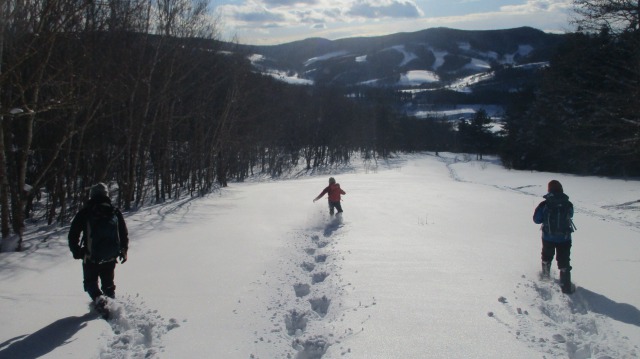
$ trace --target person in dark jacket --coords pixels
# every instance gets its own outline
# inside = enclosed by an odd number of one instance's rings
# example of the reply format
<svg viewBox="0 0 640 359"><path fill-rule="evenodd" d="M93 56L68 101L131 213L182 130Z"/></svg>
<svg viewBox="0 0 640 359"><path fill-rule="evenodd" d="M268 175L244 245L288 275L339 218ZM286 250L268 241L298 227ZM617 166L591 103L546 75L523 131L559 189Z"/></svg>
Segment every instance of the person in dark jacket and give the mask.
<svg viewBox="0 0 640 359"><path fill-rule="evenodd" d="M332 176L329 180L329 185L312 201L315 202L321 198L326 194L328 194L328 200L330 215L333 216L336 209L338 214L343 212L341 205L341 195L345 195L347 193L341 189L340 186Z"/></svg>
<svg viewBox="0 0 640 359"><path fill-rule="evenodd" d="M74 259L83 259L83 269L84 289L95 303L103 295L111 298L115 297L114 271L117 259L123 264L127 259L128 244L129 240L127 227L121 212L113 206L109 197L107 186L103 183L98 183L90 188L90 198L86 205L80 210L72 220L68 236L68 243ZM116 215L117 219L117 234L119 238L119 249L112 257L97 259L90 252L89 245L91 229L89 225L90 218L95 211L105 209ZM101 287L97 284L100 279Z"/></svg>
<svg viewBox="0 0 640 359"><path fill-rule="evenodd" d="M558 268L560 271L560 279L562 291L566 293L571 293L573 289L571 281L571 274L570 255L572 244L573 223L571 219L573 216L573 204L569 201L569 197L564 192L560 182L554 179L548 183L548 193L543 196L544 200L537 206L534 212L533 219L534 223L541 224L542 238L542 250L541 254L542 266L542 274L543 278L549 278L551 265L555 255ZM553 231L550 227L552 226L549 219L550 207L556 203L566 207L563 212L562 224L565 229Z"/></svg>

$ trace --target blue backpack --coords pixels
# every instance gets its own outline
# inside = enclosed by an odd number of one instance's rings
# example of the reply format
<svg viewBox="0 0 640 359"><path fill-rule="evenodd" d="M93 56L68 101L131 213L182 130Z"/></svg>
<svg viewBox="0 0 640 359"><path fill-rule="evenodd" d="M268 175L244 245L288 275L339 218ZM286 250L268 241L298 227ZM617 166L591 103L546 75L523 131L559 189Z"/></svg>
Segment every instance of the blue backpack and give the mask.
<svg viewBox="0 0 640 359"><path fill-rule="evenodd" d="M87 241L86 246L88 251L89 259L94 262L99 263L108 262L116 259L121 250L118 226L118 221L117 210L109 203L100 203L92 206L89 210L87 222Z"/></svg>

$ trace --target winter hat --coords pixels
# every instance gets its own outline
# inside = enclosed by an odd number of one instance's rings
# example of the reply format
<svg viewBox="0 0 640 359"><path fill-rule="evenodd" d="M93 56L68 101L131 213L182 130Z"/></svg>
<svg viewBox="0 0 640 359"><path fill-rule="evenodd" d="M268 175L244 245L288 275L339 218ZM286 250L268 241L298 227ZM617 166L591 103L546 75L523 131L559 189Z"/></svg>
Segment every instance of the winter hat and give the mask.
<svg viewBox="0 0 640 359"><path fill-rule="evenodd" d="M94 185L93 185L90 190L90 198L93 199L100 197L104 197L108 198L109 197L108 188L105 183L99 183Z"/></svg>
<svg viewBox="0 0 640 359"><path fill-rule="evenodd" d="M329 184L335 184L336 182L336 180L332 177L330 177L329 180Z"/></svg>
<svg viewBox="0 0 640 359"><path fill-rule="evenodd" d="M551 180L548 184L548 192L563 193L563 188L560 182L556 180Z"/></svg>

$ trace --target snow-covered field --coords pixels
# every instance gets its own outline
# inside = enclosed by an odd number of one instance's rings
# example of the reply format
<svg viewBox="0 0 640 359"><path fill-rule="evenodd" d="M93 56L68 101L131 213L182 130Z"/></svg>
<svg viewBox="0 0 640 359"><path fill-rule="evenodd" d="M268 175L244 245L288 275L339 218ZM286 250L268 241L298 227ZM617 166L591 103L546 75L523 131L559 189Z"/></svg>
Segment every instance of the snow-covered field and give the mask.
<svg viewBox="0 0 640 359"><path fill-rule="evenodd" d="M467 104L465 105L457 105L449 107L445 106L439 106L433 109L427 110L421 110L415 111L412 115L418 118L424 119L431 118L447 118L451 120L458 120L461 118L470 119L474 117L479 110L484 110L490 118L501 118L504 114L504 109L502 106L481 104Z"/></svg>
<svg viewBox="0 0 640 359"><path fill-rule="evenodd" d="M293 176L289 180L236 183L207 197L152 206L126 216L132 239L128 262L116 268L117 300L111 304L115 319L106 322L90 311L88 297L82 290L81 262L73 260L66 246L66 228L45 227L32 230L23 253L0 253L0 358L319 358L636 358L640 357L640 185L638 181L506 170L491 161L465 161L464 155L406 155L380 163L360 162L332 173L345 191L342 220L329 219L325 201L311 202L326 185L329 174ZM530 218L550 179L560 179L576 208L572 265L577 291L572 297L561 294L555 283L539 281L540 231Z"/></svg>
<svg viewBox="0 0 640 359"><path fill-rule="evenodd" d="M405 73L400 75L400 79L397 84L401 86L418 86L427 83L439 82L439 78L437 74L433 72L429 71L419 70L414 71L409 71Z"/></svg>

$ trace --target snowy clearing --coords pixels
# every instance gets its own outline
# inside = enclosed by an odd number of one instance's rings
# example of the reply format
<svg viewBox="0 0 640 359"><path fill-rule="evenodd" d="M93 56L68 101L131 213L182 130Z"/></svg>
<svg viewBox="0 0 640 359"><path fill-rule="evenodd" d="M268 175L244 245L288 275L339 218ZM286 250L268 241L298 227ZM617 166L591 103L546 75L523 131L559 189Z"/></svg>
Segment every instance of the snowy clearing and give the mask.
<svg viewBox="0 0 640 359"><path fill-rule="evenodd" d="M640 268L640 188L639 181L505 170L493 160L471 162L468 155L404 155L380 163L362 162L323 175L293 175L287 180L238 183L206 197L155 205L127 215L131 241L128 262L116 268L117 300L110 304L114 318L105 322L89 309L89 298L82 290L81 263L73 260L66 244L67 228L34 227L21 253L0 253L0 319L0 358L294 358L298 359L359 358L638 358L640 352L640 282L634 279ZM539 281L540 231L530 218L550 179L560 179L576 208L572 263L577 292L571 296L563 295L554 281ZM335 177L344 189L342 218L329 218L325 200L311 201L325 187L329 174Z"/></svg>

